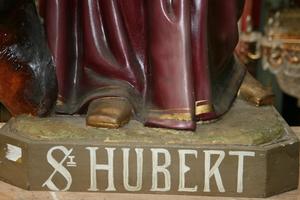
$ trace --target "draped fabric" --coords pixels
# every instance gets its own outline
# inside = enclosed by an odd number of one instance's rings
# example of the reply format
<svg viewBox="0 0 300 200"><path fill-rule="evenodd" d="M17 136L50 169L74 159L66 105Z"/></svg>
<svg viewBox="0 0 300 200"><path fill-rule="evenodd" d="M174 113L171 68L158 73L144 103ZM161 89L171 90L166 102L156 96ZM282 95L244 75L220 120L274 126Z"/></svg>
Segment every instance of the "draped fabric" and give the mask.
<svg viewBox="0 0 300 200"><path fill-rule="evenodd" d="M192 130L196 128L196 121L214 119L227 111L234 99L244 74L244 69L234 60L233 53L238 37L237 23L242 7L241 0L228 0L224 1L216 0L39 0L40 13L44 20L49 45L56 65L59 89L59 99L61 104L58 108L58 112L73 114L83 111L92 99L107 97L116 97L128 98L135 108L136 116L146 124L150 126Z"/></svg>

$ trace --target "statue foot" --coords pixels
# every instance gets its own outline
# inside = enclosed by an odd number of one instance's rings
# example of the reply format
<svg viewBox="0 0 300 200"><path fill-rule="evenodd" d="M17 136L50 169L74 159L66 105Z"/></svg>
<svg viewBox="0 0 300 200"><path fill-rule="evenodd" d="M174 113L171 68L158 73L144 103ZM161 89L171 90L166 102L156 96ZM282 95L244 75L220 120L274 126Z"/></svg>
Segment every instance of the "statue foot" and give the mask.
<svg viewBox="0 0 300 200"><path fill-rule="evenodd" d="M94 100L90 103L87 114L86 120L86 124L89 126L105 128L118 128L128 123L131 117L133 108L132 107L131 103L125 98L115 97L106 97L108 98L103 98Z"/></svg>
<svg viewBox="0 0 300 200"><path fill-rule="evenodd" d="M239 92L239 97L240 97L244 99L251 103L255 104L257 106L268 105L272 105L273 103L274 96L271 90L267 88L266 88L247 72L247 73L241 86Z"/></svg>

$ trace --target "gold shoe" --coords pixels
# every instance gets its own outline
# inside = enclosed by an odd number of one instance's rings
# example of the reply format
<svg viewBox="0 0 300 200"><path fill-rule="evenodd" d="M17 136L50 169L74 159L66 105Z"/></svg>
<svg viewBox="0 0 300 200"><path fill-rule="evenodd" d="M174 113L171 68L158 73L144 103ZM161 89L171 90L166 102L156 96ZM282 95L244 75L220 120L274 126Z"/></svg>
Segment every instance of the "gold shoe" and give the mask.
<svg viewBox="0 0 300 200"><path fill-rule="evenodd" d="M254 104L257 106L267 105L271 105L273 104L274 96L271 90L267 88L266 88L254 78L247 72L247 73L241 86L239 91L239 95L238 96L244 99L249 102Z"/></svg>
<svg viewBox="0 0 300 200"><path fill-rule="evenodd" d="M130 102L125 98L117 97L104 97L106 98L97 99L92 101L89 106L86 119L86 124L89 126L105 128L117 128L121 127L129 122L130 119L132 114L132 106Z"/></svg>

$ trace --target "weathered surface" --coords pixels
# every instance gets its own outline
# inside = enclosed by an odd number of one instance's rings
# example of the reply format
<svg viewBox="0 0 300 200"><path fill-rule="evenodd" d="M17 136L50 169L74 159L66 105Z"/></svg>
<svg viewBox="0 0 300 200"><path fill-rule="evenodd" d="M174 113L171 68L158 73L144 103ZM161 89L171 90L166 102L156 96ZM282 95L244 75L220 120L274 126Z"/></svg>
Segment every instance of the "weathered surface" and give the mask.
<svg viewBox="0 0 300 200"><path fill-rule="evenodd" d="M24 116L12 120L0 130L0 179L11 184L29 190L102 192L133 193L169 194L244 197L265 197L295 189L298 185L299 163L299 143L297 138L286 124L273 108L269 107L256 108L238 100L230 112L221 119L209 125L201 124L195 133L169 130L165 129L150 129L143 127L141 123L134 121L122 129L113 130L90 128L84 126L84 118L77 116L70 117L62 116L42 119Z"/></svg>
<svg viewBox="0 0 300 200"><path fill-rule="evenodd" d="M86 127L84 117L74 116L60 116L49 118L36 118L27 116L23 116L12 120L4 127L7 130L19 135L33 140L50 141L77 141L77 140L105 142L114 144L127 143L171 144L187 144L191 145L204 144L227 144L250 145L261 145L267 143L271 143L282 137L284 132L283 129L282 121L277 112L271 106L261 107L255 107L243 101L238 100L230 111L219 120L209 124L198 124L196 132L180 131L165 129L148 128L143 126L140 122L133 120L126 126L120 129L105 129Z"/></svg>

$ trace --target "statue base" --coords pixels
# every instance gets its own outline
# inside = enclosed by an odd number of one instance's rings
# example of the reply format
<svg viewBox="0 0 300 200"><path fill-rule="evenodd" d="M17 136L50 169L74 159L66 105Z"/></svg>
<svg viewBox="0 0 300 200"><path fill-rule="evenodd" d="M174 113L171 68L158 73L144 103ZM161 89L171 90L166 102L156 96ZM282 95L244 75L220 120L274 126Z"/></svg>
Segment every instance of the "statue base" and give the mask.
<svg viewBox="0 0 300 200"><path fill-rule="evenodd" d="M133 193L147 193L242 197L266 197L295 189L298 185L299 155L299 144L298 139L276 111L271 107L254 107L243 101L237 100L231 110L222 119L210 124L199 124L196 132L188 132L144 127L141 123L133 120L123 128L115 130L86 127L84 118L79 116L57 116L49 118L38 118L23 116L10 120L0 131L0 179L8 183L29 190L74 191Z"/></svg>

